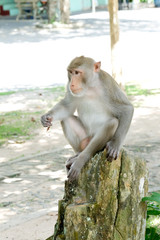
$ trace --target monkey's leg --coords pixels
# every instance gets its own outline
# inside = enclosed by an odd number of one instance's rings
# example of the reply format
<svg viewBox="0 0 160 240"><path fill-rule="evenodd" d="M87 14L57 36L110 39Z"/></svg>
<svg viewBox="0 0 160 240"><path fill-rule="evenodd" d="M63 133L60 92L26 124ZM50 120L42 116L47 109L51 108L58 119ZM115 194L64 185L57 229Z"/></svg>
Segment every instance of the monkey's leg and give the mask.
<svg viewBox="0 0 160 240"><path fill-rule="evenodd" d="M67 170L70 170L70 168L73 163L76 159L76 156L77 158L80 153L81 152L79 152L74 156L73 156L67 160L66 166ZM81 151L83 151L87 145L88 145L91 138L88 137L84 139L80 142L80 147Z"/></svg>
<svg viewBox="0 0 160 240"><path fill-rule="evenodd" d="M111 140L112 136L113 137L118 126L118 120L115 118L108 120L104 126L101 126L98 130L97 128L97 132L94 136L90 141L86 148L76 157L74 162L72 165L70 170L68 174L68 177L71 181L77 178L82 168L89 159L98 151L105 147L107 142Z"/></svg>
<svg viewBox="0 0 160 240"><path fill-rule="evenodd" d="M72 146L76 153L79 152L81 152L88 144L90 140L82 123L78 117L73 115L73 116L70 117L62 121L61 122L62 128L65 136L69 142L71 146Z"/></svg>
<svg viewBox="0 0 160 240"><path fill-rule="evenodd" d="M106 143L112 139L117 129L119 123L117 119L115 118L108 120L104 126L101 126L97 132L91 140L88 145L84 150L82 153L82 155L87 155L87 153L89 157L93 156L96 152L101 151L106 145Z"/></svg>
<svg viewBox="0 0 160 240"><path fill-rule="evenodd" d="M87 135L87 134L83 125L79 118L75 116L72 116L62 121L61 123L63 130L64 134L66 137L68 141L74 150L77 154L69 159L68 160L66 166L68 168L70 168L75 159L79 154L79 153L85 149L89 143L90 139Z"/></svg>

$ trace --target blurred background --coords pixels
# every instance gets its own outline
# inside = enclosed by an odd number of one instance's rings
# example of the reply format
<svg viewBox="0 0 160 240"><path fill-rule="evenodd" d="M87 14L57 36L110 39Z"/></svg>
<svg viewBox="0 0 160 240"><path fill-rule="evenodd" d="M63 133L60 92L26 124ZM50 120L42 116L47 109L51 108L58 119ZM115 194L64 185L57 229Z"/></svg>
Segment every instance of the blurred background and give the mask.
<svg viewBox="0 0 160 240"><path fill-rule="evenodd" d="M83 55L92 57L97 61L101 61L103 69L112 74L111 65L109 14L107 10L108 0L93 1L89 0L85 1L81 0L77 1L70 0L60 1L52 0L48 1L28 0L30 1L14 0L0 0L0 53L1 57L0 62L1 69L0 76L0 90L27 87L37 87L50 86L56 84L65 84L67 80L65 71L68 64L75 56ZM147 88L152 86L159 87L159 82L157 78L159 74L159 56L160 52L159 43L159 33L160 29L159 18L159 8L157 8L160 4L158 0L152 1L119 1L119 10L118 14L120 27L120 52L119 63L122 69L123 79L124 83L135 82ZM63 23L68 23L64 27Z"/></svg>
<svg viewBox="0 0 160 240"><path fill-rule="evenodd" d="M116 0L112 1L104 0L41 0L0 0L0 222L1 228L0 239L14 239L18 240L45 239L53 234L53 226L56 220L58 200L63 197L63 188L66 177L65 162L74 153L65 139L59 122L55 122L48 132L41 126L40 117L54 106L65 95L65 86L67 82L67 73L66 69L69 63L74 57L83 55L87 57L91 57L97 61L101 61L102 69L113 75L125 92L135 108L133 120L124 144L126 148L146 160L149 171L149 192L160 191L160 105L160 19L160 0ZM160 218L156 217L147 222L149 229L154 227L157 238L145 238L148 239L159 239L160 229ZM114 42L110 35L115 28L118 35ZM110 22L112 16L115 21Z"/></svg>

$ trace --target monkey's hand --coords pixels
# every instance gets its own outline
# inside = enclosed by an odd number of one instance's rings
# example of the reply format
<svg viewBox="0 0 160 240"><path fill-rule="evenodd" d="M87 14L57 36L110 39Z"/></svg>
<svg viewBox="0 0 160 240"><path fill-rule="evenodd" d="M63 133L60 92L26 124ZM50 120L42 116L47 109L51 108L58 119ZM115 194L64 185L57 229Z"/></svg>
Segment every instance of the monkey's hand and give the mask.
<svg viewBox="0 0 160 240"><path fill-rule="evenodd" d="M68 176L67 176L69 180L69 181L73 181L77 179L78 179L79 173L80 175L81 170L84 165L84 162L82 161L81 160L79 157L74 157L76 158L72 159L72 163L73 162L68 173Z"/></svg>
<svg viewBox="0 0 160 240"><path fill-rule="evenodd" d="M48 127L52 126L52 122L53 118L50 114L46 114L41 117L41 122L44 127Z"/></svg>
<svg viewBox="0 0 160 240"><path fill-rule="evenodd" d="M106 145L107 155L107 160L111 162L111 161L116 160L119 154L119 147L117 143L113 140L109 141Z"/></svg>

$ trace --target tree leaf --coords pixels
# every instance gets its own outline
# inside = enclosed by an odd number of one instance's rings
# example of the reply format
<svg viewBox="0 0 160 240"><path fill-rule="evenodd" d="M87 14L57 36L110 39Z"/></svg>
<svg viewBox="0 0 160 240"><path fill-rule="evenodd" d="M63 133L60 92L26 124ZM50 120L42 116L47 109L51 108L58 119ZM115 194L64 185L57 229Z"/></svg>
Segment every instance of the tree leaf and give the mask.
<svg viewBox="0 0 160 240"><path fill-rule="evenodd" d="M154 192L153 192L151 196L147 197L145 197L141 200L144 201L156 201L154 202L160 203L160 193Z"/></svg>
<svg viewBox="0 0 160 240"><path fill-rule="evenodd" d="M148 210L147 213L147 215L160 215L160 210Z"/></svg>

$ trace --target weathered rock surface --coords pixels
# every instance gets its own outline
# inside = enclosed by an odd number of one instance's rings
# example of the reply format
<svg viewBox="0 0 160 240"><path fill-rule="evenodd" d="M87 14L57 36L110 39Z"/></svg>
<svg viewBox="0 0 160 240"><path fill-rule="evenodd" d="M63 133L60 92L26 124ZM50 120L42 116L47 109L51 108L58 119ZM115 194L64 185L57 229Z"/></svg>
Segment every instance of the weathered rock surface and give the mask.
<svg viewBox="0 0 160 240"><path fill-rule="evenodd" d="M148 176L145 163L143 160L133 156L125 150L123 149L119 157L116 161L110 162L106 161L106 150L97 154L87 163L82 172L77 183L70 183L66 180L64 199L59 201L59 206L58 219L55 227L54 236L49 239L56 240L118 240L145 240L146 212L146 204L140 200L146 195L148 190Z"/></svg>

